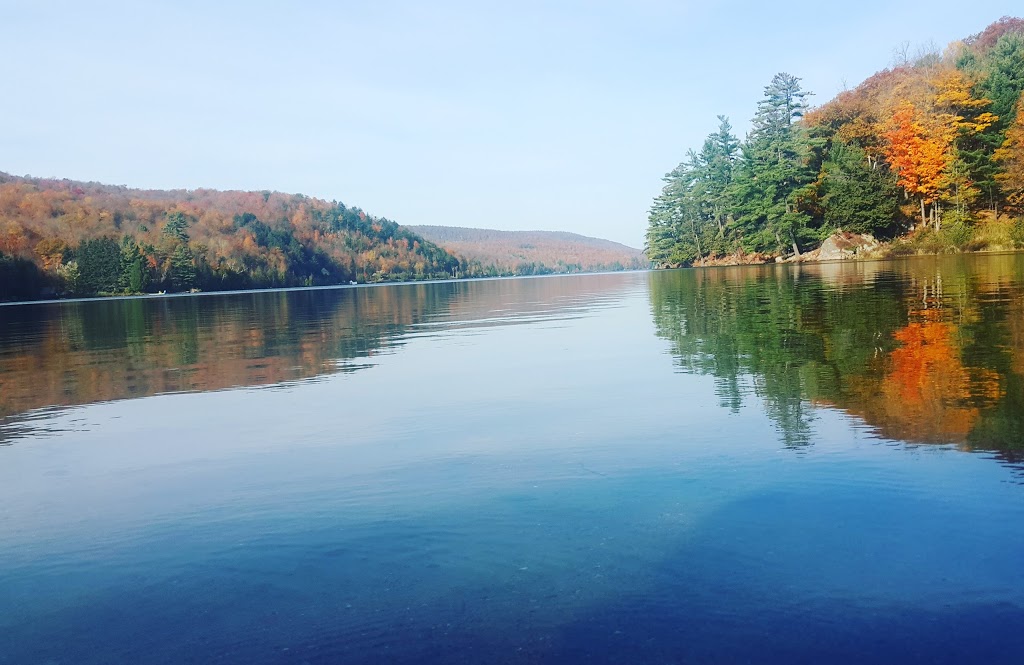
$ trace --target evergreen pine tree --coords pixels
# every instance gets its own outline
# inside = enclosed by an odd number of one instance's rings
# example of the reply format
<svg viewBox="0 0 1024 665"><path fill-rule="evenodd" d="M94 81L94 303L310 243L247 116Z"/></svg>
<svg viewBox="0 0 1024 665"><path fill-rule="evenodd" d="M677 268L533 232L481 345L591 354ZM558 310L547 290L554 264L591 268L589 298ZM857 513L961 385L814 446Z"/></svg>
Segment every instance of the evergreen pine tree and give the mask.
<svg viewBox="0 0 1024 665"><path fill-rule="evenodd" d="M743 158L731 193L739 212L737 222L745 246L751 250L783 253L787 247L799 255L801 244L814 239L816 235L810 228L811 216L801 208L800 201L815 178L815 172L809 165L811 143L804 128L794 122L802 117L807 107L806 98L812 93L802 90L799 78L785 73L778 73L764 91L764 98L758 103L758 111L753 120L753 128L743 149Z"/></svg>

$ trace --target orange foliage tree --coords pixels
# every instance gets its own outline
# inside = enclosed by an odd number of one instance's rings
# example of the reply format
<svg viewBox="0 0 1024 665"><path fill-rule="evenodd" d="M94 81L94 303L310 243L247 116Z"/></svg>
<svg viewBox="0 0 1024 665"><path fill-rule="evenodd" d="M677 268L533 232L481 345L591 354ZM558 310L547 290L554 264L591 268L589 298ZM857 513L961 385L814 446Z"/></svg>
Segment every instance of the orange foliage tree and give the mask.
<svg viewBox="0 0 1024 665"><path fill-rule="evenodd" d="M918 118L914 105L909 102L903 102L892 115L891 129L884 134L886 160L897 176L897 182L908 194L919 198L921 209L921 224L926 224L928 220L927 206L932 206L931 213L933 219L938 220L934 204L938 200L943 174L950 163L951 136L941 132L929 132Z"/></svg>

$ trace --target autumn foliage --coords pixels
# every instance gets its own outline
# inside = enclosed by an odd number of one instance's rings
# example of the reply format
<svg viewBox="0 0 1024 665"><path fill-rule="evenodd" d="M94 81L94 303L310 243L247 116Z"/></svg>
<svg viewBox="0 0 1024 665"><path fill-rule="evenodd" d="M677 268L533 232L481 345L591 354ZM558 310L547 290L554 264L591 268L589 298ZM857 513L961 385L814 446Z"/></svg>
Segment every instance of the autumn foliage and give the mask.
<svg viewBox="0 0 1024 665"><path fill-rule="evenodd" d="M1024 97L1017 105L1016 121L1007 131L1005 141L995 154L995 158L1001 165L1003 170L996 176L1007 197L1007 203L1014 208L1024 209Z"/></svg>
<svg viewBox="0 0 1024 665"><path fill-rule="evenodd" d="M340 203L284 193L199 190L150 191L63 180L23 178L0 173L0 298L24 298L50 295L232 289L454 277L462 273L465 262L398 224Z"/></svg>
<svg viewBox="0 0 1024 665"><path fill-rule="evenodd" d="M1006 17L977 34L938 50L895 54L893 65L817 108L810 108L798 77L781 72L766 86L746 142L732 135L728 118L720 116L720 128L664 178L666 185L650 209L647 246L650 259L661 266L700 265L717 258L750 255L796 259L838 231L870 233L884 240L902 239L926 251L953 251L990 246L1001 250L1024 246L1024 218L1013 220L1024 212L1024 135L1020 102L1024 86L1024 19ZM995 229L986 235L977 231L990 221Z"/></svg>
<svg viewBox="0 0 1024 665"><path fill-rule="evenodd" d="M897 184L909 194L920 198L922 208L922 223L925 222L925 206L933 205L938 198L943 174L950 160L947 136L940 133L930 134L919 121L913 104L904 101L892 115L892 128L883 134L885 159L896 175Z"/></svg>
<svg viewBox="0 0 1024 665"><path fill-rule="evenodd" d="M889 169L908 199L918 205L918 222L941 228L943 213L955 213L961 219L985 207L995 212L1007 193L998 187L999 166L994 156L1015 113L1005 108L1007 96L1015 103L1024 89L1024 67L1019 73L1013 59L1000 56L1024 38L1024 21L1006 18L998 22L984 32L948 46L944 52L921 53L914 61L905 58L809 114L807 122L829 141L840 141L862 147L878 167ZM1009 85L995 86L992 81L1005 79Z"/></svg>

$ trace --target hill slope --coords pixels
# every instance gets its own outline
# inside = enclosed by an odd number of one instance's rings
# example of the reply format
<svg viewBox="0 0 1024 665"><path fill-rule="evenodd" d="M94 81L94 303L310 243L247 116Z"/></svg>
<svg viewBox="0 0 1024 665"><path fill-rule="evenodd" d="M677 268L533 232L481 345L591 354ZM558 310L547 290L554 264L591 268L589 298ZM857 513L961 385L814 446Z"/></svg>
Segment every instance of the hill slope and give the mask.
<svg viewBox="0 0 1024 665"><path fill-rule="evenodd" d="M234 289L452 277L464 271L462 261L429 241L387 219L370 216L358 208L299 195L268 192L197 190L141 190L91 183L18 177L0 173L0 299L27 299L57 295Z"/></svg>
<svg viewBox="0 0 1024 665"><path fill-rule="evenodd" d="M492 274L531 274L632 269L644 268L648 265L642 251L611 241L565 232L543 231L515 231L439 226L413 226L408 227L414 232L454 253L482 266L485 272Z"/></svg>

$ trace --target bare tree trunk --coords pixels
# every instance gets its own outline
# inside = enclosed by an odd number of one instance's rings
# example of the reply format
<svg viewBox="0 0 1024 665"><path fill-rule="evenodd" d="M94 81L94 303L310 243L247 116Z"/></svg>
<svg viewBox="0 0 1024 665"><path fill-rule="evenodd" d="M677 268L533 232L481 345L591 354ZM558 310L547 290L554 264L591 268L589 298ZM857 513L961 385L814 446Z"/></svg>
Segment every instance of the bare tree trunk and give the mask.
<svg viewBox="0 0 1024 665"><path fill-rule="evenodd" d="M695 240L695 244L698 252L698 256L699 260L703 260L703 256L700 244L699 237L697 233L696 228L694 221L692 217L690 217L691 225L691 229L693 233Z"/></svg>

